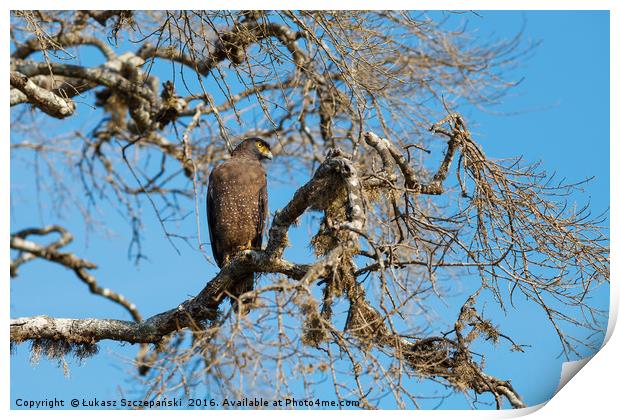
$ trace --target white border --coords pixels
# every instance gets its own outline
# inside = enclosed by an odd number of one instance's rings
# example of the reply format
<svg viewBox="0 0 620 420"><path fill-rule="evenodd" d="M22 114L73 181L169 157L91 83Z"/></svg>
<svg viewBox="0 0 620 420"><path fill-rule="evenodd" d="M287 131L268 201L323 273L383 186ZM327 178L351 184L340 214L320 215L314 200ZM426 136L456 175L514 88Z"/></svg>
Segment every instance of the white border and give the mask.
<svg viewBox="0 0 620 420"><path fill-rule="evenodd" d="M354 416L358 418L382 416L409 419L413 416L421 418L503 418L521 416L537 411L530 417L536 419L576 417L610 418L611 413L617 413L617 381L620 377L618 358L620 351L620 340L612 334L617 318L619 295L618 288L613 280L611 286L610 322L605 346L579 374L578 378L571 381L540 411L541 405L522 410L500 411L419 411L362 412L356 411L331 412L295 411L295 417L306 418L318 416ZM482 0L464 2L460 1L355 1L345 0L337 1L315 0L311 2L289 1L257 2L235 0L221 1L157 1L156 7L174 9L185 8L238 9L261 8L326 9L376 9L378 5L383 9L403 9L504 10L611 10L611 136L616 140L610 143L610 159L618 157L617 135L618 107L618 87L616 75L619 71L617 59L620 22L617 1L603 0L578 1L574 0L553 1L547 0L498 1ZM61 5L55 1L9 1L4 15L2 37L5 48L9 45L7 31L9 24L8 9L48 9L52 8L73 9L121 9L125 8L148 9L154 6L154 1L135 0L130 3L113 0L104 2L86 1L63 1ZM82 418L86 415L101 418L109 416L109 411L86 412L82 411L10 411L9 396L10 379L9 372L9 348L6 342L2 349L3 376L1 383L3 413L18 418L38 418L44 415L54 418ZM202 411L190 412L143 411L139 412L114 412L114 416L183 417L203 417L211 415L228 418L242 415L268 419L290 416L291 412L258 412L222 411L206 413ZM0 153L1 183L4 194L9 194L10 184L8 141L4 140L3 149ZM9 296L9 284L6 276L1 286L5 300L2 306L4 336L8 342ZM611 188L616 194L611 194L611 217L617 216L617 185L619 166L611 164ZM8 199L4 199L5 206L1 208L0 237L9 237ZM4 109L3 130L6 140L9 136L9 107L6 101L2 103ZM611 223L611 243L618 243L618 229ZM1 244L7 264L9 253L7 241ZM8 78L7 62L1 69L5 82ZM8 97L8 82L3 85L4 97ZM612 279L616 278L616 265L612 263ZM617 260L617 253L613 247L610 255Z"/></svg>

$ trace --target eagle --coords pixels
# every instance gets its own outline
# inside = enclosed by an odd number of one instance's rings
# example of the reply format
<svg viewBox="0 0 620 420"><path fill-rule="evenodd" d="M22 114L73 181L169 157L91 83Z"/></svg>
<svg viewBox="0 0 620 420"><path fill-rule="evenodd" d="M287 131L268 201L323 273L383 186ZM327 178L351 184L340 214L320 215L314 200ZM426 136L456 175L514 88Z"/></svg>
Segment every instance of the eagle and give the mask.
<svg viewBox="0 0 620 420"><path fill-rule="evenodd" d="M209 179L207 197L207 215L211 248L218 267L222 268L238 253L244 250L261 248L263 233L268 212L268 200L266 172L262 164L263 161L272 159L270 145L259 137L245 138L233 151L230 158L212 170ZM236 311L238 298L243 293L253 290L254 274L250 273L240 278L234 278L229 290L233 306Z"/></svg>

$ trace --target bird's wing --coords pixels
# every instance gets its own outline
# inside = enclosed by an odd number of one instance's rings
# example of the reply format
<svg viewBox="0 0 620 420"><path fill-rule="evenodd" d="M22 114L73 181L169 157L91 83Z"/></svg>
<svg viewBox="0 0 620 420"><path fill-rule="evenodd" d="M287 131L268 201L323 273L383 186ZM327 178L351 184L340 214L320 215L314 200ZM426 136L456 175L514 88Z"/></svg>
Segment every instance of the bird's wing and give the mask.
<svg viewBox="0 0 620 420"><path fill-rule="evenodd" d="M220 267L223 261L223 256L218 248L218 244L216 230L215 232L216 226L214 202L215 198L214 195L217 194L217 177L214 169L209 178L209 182L206 205L207 209L207 218L209 230L210 241L212 252L218 265Z"/></svg>
<svg viewBox="0 0 620 420"><path fill-rule="evenodd" d="M265 226L266 219L268 215L268 195L267 190L266 179L259 191L258 212L258 219L257 227L256 236L253 242L253 248L261 248Z"/></svg>

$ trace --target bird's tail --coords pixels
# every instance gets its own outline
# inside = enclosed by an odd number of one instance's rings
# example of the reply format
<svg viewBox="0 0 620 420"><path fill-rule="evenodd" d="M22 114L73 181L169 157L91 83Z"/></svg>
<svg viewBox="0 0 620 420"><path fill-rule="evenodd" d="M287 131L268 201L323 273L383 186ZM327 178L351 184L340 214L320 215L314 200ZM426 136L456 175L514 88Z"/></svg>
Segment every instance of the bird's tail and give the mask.
<svg viewBox="0 0 620 420"><path fill-rule="evenodd" d="M238 304L241 303L242 311L242 315L246 315L249 311L254 302L254 298L240 298L244 293L252 291L254 287L254 275L255 274L251 273L235 279L229 291L232 297L230 297L233 309L236 313L238 310Z"/></svg>

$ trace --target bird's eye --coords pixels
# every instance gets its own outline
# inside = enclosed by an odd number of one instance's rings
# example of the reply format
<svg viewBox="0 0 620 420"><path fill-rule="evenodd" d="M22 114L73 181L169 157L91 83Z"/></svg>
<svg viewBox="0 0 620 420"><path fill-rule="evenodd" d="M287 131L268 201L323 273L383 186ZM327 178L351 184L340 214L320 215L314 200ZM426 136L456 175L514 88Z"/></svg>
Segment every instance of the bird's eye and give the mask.
<svg viewBox="0 0 620 420"><path fill-rule="evenodd" d="M264 142L259 141L255 143L258 149L261 153L266 153L268 150L268 148Z"/></svg>

